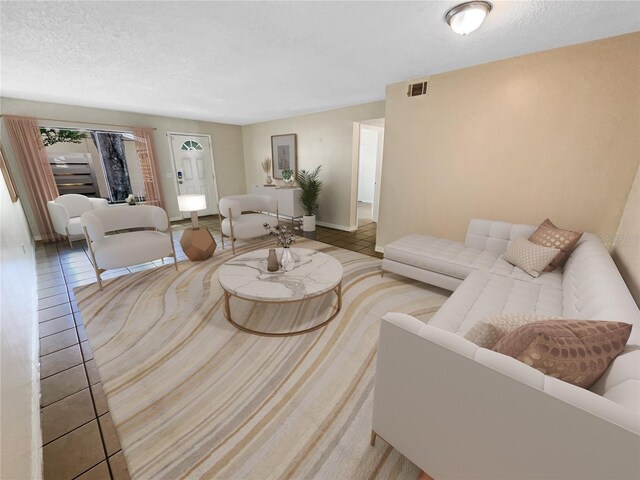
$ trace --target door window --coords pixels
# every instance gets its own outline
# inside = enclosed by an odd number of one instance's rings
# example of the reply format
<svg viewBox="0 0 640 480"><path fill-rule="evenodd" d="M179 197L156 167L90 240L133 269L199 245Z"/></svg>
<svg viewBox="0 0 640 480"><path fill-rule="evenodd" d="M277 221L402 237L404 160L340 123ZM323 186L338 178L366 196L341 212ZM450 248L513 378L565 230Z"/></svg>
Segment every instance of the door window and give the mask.
<svg viewBox="0 0 640 480"><path fill-rule="evenodd" d="M188 140L183 143L181 147L181 150L188 151L201 151L204 149L203 148L199 142L192 140Z"/></svg>

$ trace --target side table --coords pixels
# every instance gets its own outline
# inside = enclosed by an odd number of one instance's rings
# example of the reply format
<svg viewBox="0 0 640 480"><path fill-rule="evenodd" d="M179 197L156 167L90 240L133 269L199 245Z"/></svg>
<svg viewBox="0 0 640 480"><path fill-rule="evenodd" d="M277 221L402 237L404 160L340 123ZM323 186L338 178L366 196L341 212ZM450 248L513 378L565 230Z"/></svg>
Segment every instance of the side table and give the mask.
<svg viewBox="0 0 640 480"><path fill-rule="evenodd" d="M180 243L185 254L192 261L202 261L211 257L215 251L217 244L212 235L206 227L201 226L195 229L193 228L186 228L180 240Z"/></svg>

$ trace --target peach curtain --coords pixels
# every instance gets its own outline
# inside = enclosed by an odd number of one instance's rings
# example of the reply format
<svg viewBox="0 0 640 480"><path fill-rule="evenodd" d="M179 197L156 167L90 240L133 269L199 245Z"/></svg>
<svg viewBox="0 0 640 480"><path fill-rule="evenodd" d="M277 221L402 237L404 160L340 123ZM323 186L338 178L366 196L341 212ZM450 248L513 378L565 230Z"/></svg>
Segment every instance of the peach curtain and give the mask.
<svg viewBox="0 0 640 480"><path fill-rule="evenodd" d="M160 178L160 172L154 144L152 136L153 130L146 128L133 128L135 138L136 148L144 182L145 190L145 203L155 205L164 208L164 198L162 186Z"/></svg>
<svg viewBox="0 0 640 480"><path fill-rule="evenodd" d="M48 160L37 122L36 118L4 115L4 119L9 138L18 166L35 221L42 240L46 242L55 241L60 238L55 232L47 208L47 202L53 200L60 195L51 169Z"/></svg>

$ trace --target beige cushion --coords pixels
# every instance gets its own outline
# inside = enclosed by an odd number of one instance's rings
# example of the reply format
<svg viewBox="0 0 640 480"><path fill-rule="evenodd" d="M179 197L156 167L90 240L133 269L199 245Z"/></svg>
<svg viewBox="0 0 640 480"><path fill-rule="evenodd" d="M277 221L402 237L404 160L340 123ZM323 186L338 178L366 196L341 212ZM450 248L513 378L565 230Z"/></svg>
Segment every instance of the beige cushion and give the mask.
<svg viewBox="0 0 640 480"><path fill-rule="evenodd" d="M494 347L495 351L515 358L545 374L584 388L589 388L606 371L610 364L623 350L631 332L632 325L620 322L576 320L549 320L530 323L520 327L503 337Z"/></svg>
<svg viewBox="0 0 640 480"><path fill-rule="evenodd" d="M560 251L559 249L538 245L531 242L524 238L519 238L512 243L503 255L504 260L520 268L533 277L538 277L540 274L556 256Z"/></svg>
<svg viewBox="0 0 640 480"><path fill-rule="evenodd" d="M545 271L553 271L555 268L563 266L566 261L582 236L584 232L576 232L560 229L557 227L547 218L536 230L529 238L529 241L539 245L560 249L559 253L555 257L545 269Z"/></svg>
<svg viewBox="0 0 640 480"><path fill-rule="evenodd" d="M504 336L514 330L526 324L537 321L544 320L561 319L563 317L547 315L540 315L517 313L508 313L504 314L492 315L477 323L465 334L464 338L483 348L492 349L497 342Z"/></svg>

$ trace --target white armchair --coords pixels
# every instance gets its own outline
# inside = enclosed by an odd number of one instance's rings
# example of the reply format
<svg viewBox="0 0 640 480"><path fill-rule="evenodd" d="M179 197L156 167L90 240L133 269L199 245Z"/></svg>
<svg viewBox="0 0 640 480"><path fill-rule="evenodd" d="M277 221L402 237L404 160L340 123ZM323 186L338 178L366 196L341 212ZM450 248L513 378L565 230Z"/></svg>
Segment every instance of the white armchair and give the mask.
<svg viewBox="0 0 640 480"><path fill-rule="evenodd" d="M219 213L221 225L222 237L222 248L224 248L224 237L231 238L233 252L235 255L235 239L246 239L258 237L266 234L263 224L267 223L272 226L276 226L279 222L278 207L277 199L267 195L237 195L222 198L219 202ZM257 213L242 213L242 212L253 211ZM266 214L268 213L275 214L275 216ZM222 220L222 216L227 217Z"/></svg>
<svg viewBox="0 0 640 480"><path fill-rule="evenodd" d="M85 235L100 290L102 290L102 283L100 275L105 271L111 269L117 269L167 257L173 257L176 270L178 269L172 234L166 212L160 207L148 205L135 205L93 210L82 214L81 221L82 228ZM137 228L145 228L154 230L142 230L106 235L106 232L114 232ZM169 233L162 233L168 229Z"/></svg>
<svg viewBox="0 0 640 480"><path fill-rule="evenodd" d="M61 235L67 236L70 246L72 246L71 237L83 235L80 218L83 213L96 209L108 207L108 201L101 198L90 198L83 195L75 194L67 194L56 197L56 199L47 203L49 213L55 232Z"/></svg>

